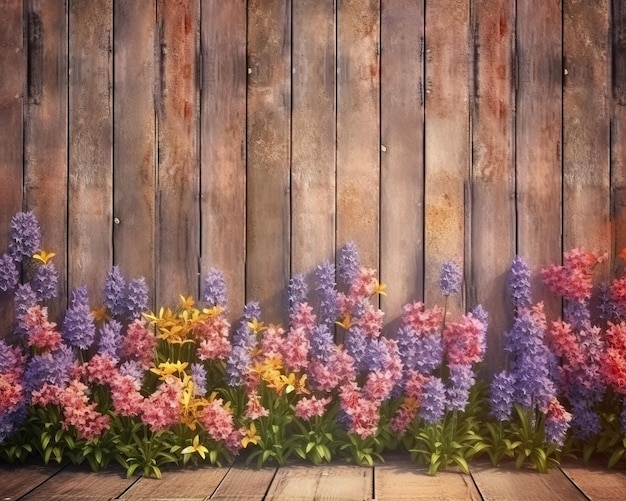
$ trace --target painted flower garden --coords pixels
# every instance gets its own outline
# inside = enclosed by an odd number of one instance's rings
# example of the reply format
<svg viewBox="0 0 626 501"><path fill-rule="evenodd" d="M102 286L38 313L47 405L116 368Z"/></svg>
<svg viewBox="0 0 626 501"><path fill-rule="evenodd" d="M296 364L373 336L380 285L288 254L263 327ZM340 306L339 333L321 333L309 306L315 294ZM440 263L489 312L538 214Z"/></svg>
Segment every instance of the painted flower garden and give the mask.
<svg viewBox="0 0 626 501"><path fill-rule="evenodd" d="M626 276L601 285L593 282L593 267L605 257L575 249L564 254L563 265L552 265L540 271L547 288L564 301L563 318L547 318L541 303L533 303L529 282L531 270L519 256L512 264L508 284L515 316L509 332L503 333L507 369L490 377L481 372L489 314L480 306L456 318L446 310L447 297L460 292L462 271L453 261L441 269L441 306L416 302L405 305L400 327L390 336L382 335L384 313L377 306L377 296L386 292L373 270L361 266L355 245L343 247L336 266L328 261L317 266L313 288L309 289L305 276L294 276L290 282L287 325L271 324L255 302L247 304L234 326L228 322L224 276L216 269L204 277L202 298L181 297L180 305L149 311L148 289L142 278L127 279L116 266L110 270L103 286L104 304L93 310L85 287L71 291L68 308L57 323L48 317L46 302L56 295L57 274L53 253L42 249L41 232L34 214L25 211L12 217L10 242L0 260L0 300L13 304L14 328L0 339L0 459L19 463L34 455L46 462L88 463L95 471L117 462L130 474L160 477L163 466L230 463L239 454L256 467L298 458L318 465L338 458L364 465L384 460L386 451L403 451L432 474L453 465L468 473L471 459L486 456L496 466L506 461L545 472L565 457L603 456L610 468L623 459L626 448L626 322Z"/></svg>

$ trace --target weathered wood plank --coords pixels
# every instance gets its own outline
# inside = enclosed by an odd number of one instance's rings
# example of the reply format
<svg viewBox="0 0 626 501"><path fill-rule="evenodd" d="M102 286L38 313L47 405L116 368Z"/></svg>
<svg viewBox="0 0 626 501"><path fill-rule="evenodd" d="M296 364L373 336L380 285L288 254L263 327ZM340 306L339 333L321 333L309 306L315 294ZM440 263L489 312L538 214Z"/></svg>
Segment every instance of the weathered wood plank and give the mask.
<svg viewBox="0 0 626 501"><path fill-rule="evenodd" d="M2 139L0 150L0 169L4 181L0 185L0 244L1 254L6 251L10 233L10 221L13 215L22 210L23 198L23 105L24 99L23 92L26 76L26 64L23 39L24 22L22 1L18 0L0 2L0 19L2 19L2 28L0 32L0 68L3 68L3 74L0 80L0 135ZM0 337L4 337L10 329L13 319L12 304L3 293L0 303Z"/></svg>
<svg viewBox="0 0 626 501"><path fill-rule="evenodd" d="M231 318L240 315L245 299L245 219L246 197L245 172L246 152L246 2L241 0L226 2L206 2L202 4L201 35L202 58L201 117L201 202L202 220L201 239L202 249L201 272L203 278L210 267L215 267L224 273L227 286Z"/></svg>
<svg viewBox="0 0 626 501"><path fill-rule="evenodd" d="M380 105L379 100L380 78L379 46L380 24L379 0L339 0L337 4L337 146L336 154L337 164L337 246L342 247L349 241L355 242L359 250L362 266L379 269L379 223L380 173Z"/></svg>
<svg viewBox="0 0 626 501"><path fill-rule="evenodd" d="M114 226L113 241L115 262L129 278L144 277L151 292L155 290L156 249L155 235L156 207L156 134L154 82L155 76L156 0L137 2L130 0L114 0L114 62L115 70L114 93Z"/></svg>
<svg viewBox="0 0 626 501"><path fill-rule="evenodd" d="M605 463L583 464L579 463L568 462L562 465L561 469L566 476L590 499L594 501L608 501L622 498L626 489L626 472L623 467L618 464L614 469L608 469Z"/></svg>
<svg viewBox="0 0 626 501"><path fill-rule="evenodd" d="M65 469L20 499L31 501L107 501L124 493L138 479L134 478L127 479L120 469L113 469L96 473L89 471L85 468L70 466Z"/></svg>
<svg viewBox="0 0 626 501"><path fill-rule="evenodd" d="M547 312L554 317L560 313L560 302L548 296L539 276L539 269L551 263L559 263L561 259L561 184L561 140L561 106L563 70L561 44L561 1L557 0L538 4L525 2L517 4L517 50L518 56L516 133L517 227L518 252L530 266L532 272L531 283L535 301L544 300Z"/></svg>
<svg viewBox="0 0 626 501"><path fill-rule="evenodd" d="M502 335L510 326L511 309L506 286L506 278L515 254L515 134L514 129L515 115L514 55L515 33L515 6L507 0L476 0L473 5L473 30L474 34L475 74L472 109L472 152L473 162L471 172L471 279L469 285L469 307L481 303L489 314L489 322L486 359L490 370L495 371L502 367Z"/></svg>
<svg viewBox="0 0 626 501"><path fill-rule="evenodd" d="M246 299L259 301L265 318L271 322L283 321L286 301L286 289L290 276L290 189L289 185L290 153L290 91L291 13L290 2L251 0L248 4L248 61L250 74L248 81L248 112L247 221Z"/></svg>
<svg viewBox="0 0 626 501"><path fill-rule="evenodd" d="M216 489L228 471L228 468L200 468L196 469L179 469L169 472L164 472L162 479L139 478L119 499L138 501L162 501L173 500L198 501L209 497Z"/></svg>
<svg viewBox="0 0 626 501"><path fill-rule="evenodd" d="M4 501L9 501L16 500L22 496L35 489L61 470L63 466L45 466L41 464L29 463L24 465L14 465L0 464L0 498Z"/></svg>
<svg viewBox="0 0 626 501"><path fill-rule="evenodd" d="M69 3L69 128L71 137L69 142L68 225L68 285L70 289L80 286L86 286L94 303L101 302L101 291L105 275L112 262L112 100L111 92L112 84L112 0L99 0L94 2L76 1Z"/></svg>
<svg viewBox="0 0 626 501"><path fill-rule="evenodd" d="M269 501L303 501L312 499L319 500L351 500L358 501L372 499L372 482L373 468L343 465L316 466L295 465L283 467L278 470L265 499Z"/></svg>
<svg viewBox="0 0 626 501"><path fill-rule="evenodd" d="M470 15L469 0L443 0L426 6L426 114L425 153L425 301L430 306L443 303L439 282L442 263L454 259L464 267L466 274L471 273L470 262L464 262L465 250L465 192L467 187L471 155L470 146L470 109L469 105L470 63ZM448 311L459 312L464 309L465 299L461 293L448 301Z"/></svg>
<svg viewBox="0 0 626 501"><path fill-rule="evenodd" d="M157 254L157 304L178 305L180 294L198 296L199 290L200 227L199 190L198 114L198 71L197 64L199 52L199 3L194 0L185 0L178 2L160 0L157 4L157 17L159 25L160 61L160 94L157 107L158 135Z"/></svg>
<svg viewBox="0 0 626 501"><path fill-rule="evenodd" d="M622 274L626 269L625 262L617 257L623 248L626 248L626 0L612 0L612 28L612 87L611 146L611 168L612 222L613 236L612 269L614 273Z"/></svg>
<svg viewBox="0 0 626 501"><path fill-rule="evenodd" d="M68 60L67 45L68 28L67 23L67 9L65 3L30 0L28 4L28 31L29 65L28 101L25 111L24 136L25 159L24 164L24 189L25 205L35 213L42 229L42 244L45 249L56 253L53 262L59 274L58 287L58 296L47 303L50 318L57 322L66 305L67 293L67 226L68 134L67 111Z"/></svg>
<svg viewBox="0 0 626 501"><path fill-rule="evenodd" d="M263 500L276 473L276 469L267 467L260 469L255 469L251 467L240 464L234 464L230 469L210 499L222 501L232 500L251 501L259 501Z"/></svg>
<svg viewBox="0 0 626 501"><path fill-rule="evenodd" d="M445 471L439 472L434 476L430 476L424 468L418 466L407 458L395 458L386 460L385 464L376 466L374 472L375 499L392 501L411 500L481 500L480 495L470 476L461 473L457 471Z"/></svg>
<svg viewBox="0 0 626 501"><path fill-rule="evenodd" d="M609 6L607 1L599 1L580 3L573 0L564 0L563 45L565 69L563 97L563 250L580 247L590 250L609 251L611 238L610 217L610 164L609 67ZM607 281L609 266L608 260L594 269L594 277L599 281Z"/></svg>
<svg viewBox="0 0 626 501"><path fill-rule="evenodd" d="M335 16L333 0L305 0L293 3L292 120L292 139L291 198L292 202L291 247L292 273L311 273L323 260L334 260L335 238L335 99L336 79L335 56Z"/></svg>
<svg viewBox="0 0 626 501"><path fill-rule="evenodd" d="M423 299L423 246L424 222L423 213L424 191L424 152L423 148L424 130L424 3L406 0L385 0L381 7L381 184L380 230L381 234L380 263L380 280L388 284L388 295L381 297L381 307L385 312L385 320L390 331L395 330L403 305L411 301Z"/></svg>
<svg viewBox="0 0 626 501"><path fill-rule="evenodd" d="M551 469L545 474L540 474L533 470L528 469L516 470L512 463L495 468L485 464L472 464L471 475L484 501L520 501L532 499L544 499L568 501L582 500L587 499L569 480L559 469Z"/></svg>

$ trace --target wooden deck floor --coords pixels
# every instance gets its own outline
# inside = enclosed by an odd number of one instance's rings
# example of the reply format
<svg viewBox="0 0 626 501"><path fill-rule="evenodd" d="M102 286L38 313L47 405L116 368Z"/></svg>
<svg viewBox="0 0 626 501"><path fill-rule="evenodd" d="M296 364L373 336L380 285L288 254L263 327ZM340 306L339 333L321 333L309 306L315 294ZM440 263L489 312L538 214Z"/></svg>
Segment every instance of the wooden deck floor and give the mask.
<svg viewBox="0 0 626 501"><path fill-rule="evenodd" d="M0 501L28 500L35 501L102 501L115 499L144 501L265 500L279 501L330 500L492 500L496 501L531 500L613 500L626 498L626 473L624 469L608 470L601 466L587 466L577 463L569 463L544 475L529 471L516 471L511 465L495 469L483 464L473 464L471 476L452 471L442 472L432 477L405 458L393 458L373 468L353 466L341 463L317 467L298 463L280 468L266 468L259 470L238 463L228 468L177 469L165 472L162 480L135 477L128 479L117 468L96 474L83 467L31 464L18 467L0 464Z"/></svg>

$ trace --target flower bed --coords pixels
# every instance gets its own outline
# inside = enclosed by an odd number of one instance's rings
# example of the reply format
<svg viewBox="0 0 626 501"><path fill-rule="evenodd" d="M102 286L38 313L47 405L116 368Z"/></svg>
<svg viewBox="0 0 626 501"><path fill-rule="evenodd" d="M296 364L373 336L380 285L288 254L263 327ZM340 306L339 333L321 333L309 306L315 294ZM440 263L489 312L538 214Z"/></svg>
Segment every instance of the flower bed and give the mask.
<svg viewBox="0 0 626 501"><path fill-rule="evenodd" d="M453 464L467 472L471 458L487 454L495 466L505 459L545 472L566 453L588 458L595 453L606 455L612 467L625 453L623 397L626 388L626 277L600 287L593 299L592 269L602 257L575 249L565 254L563 266L549 266L541 272L547 287L564 299L564 318L549 322L541 304L532 303L529 282L530 271L520 257L513 261L509 284L515 314L512 328L504 334L507 369L488 380L476 376L484 355L488 315L481 305L455 319L446 310L447 298L461 289L461 269L452 261L443 266L440 282L444 307L413 303L405 305L401 325L392 338L381 335L384 317L373 298L386 292L373 270L361 267L355 245L345 246L336 265L326 262L317 267L311 291L304 276L294 276L289 285L288 325L267 324L257 303L247 303L238 322L231 327L225 314L226 294L222 273L213 269L205 278L202 298L181 297L180 306L147 312L148 292L143 279L127 280L116 266L109 271L104 284L104 305L92 311L85 287L72 290L69 307L57 324L48 318L46 302L56 294L57 273L52 254L42 250L40 230L32 212L14 215L8 249L0 259L0 293L2 300L14 300L15 326L0 342L0 458L12 462L24 461L29 455L40 455L44 461L88 462L95 471L117 461L128 473L160 477L163 464L225 464L244 451L251 464L283 463L293 456L318 464L339 456L360 465L382 460L386 450L403 450L432 474ZM600 313L591 317L592 298Z"/></svg>

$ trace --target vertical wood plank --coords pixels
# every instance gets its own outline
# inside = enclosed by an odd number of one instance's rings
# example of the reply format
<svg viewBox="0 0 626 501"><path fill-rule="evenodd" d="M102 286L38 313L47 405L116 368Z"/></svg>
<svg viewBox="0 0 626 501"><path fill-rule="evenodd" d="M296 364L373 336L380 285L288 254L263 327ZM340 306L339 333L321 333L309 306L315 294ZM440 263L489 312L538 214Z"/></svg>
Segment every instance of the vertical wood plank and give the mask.
<svg viewBox="0 0 626 501"><path fill-rule="evenodd" d="M228 2L206 2L202 4L201 43L203 57L201 99L201 140L202 226L201 234L202 246L201 272L203 278L210 267L215 267L224 273L229 296L229 310L234 318L241 313L245 299L245 215L246 193L245 183L246 141L246 0L235 0Z"/></svg>
<svg viewBox="0 0 626 501"><path fill-rule="evenodd" d="M69 150L68 267L68 285L70 289L80 286L86 286L94 302L99 303L105 274L112 262L112 76L112 0L72 0L69 4Z"/></svg>
<svg viewBox="0 0 626 501"><path fill-rule="evenodd" d="M0 185L0 247L0 254L6 252L10 231L10 221L13 215L22 209L23 199L22 194L24 174L23 169L23 108L25 80L26 76L23 36L24 23L22 1L18 0L0 1L0 17L2 24L0 31L0 66L3 70L0 86L0 165L3 181ZM10 331L13 319L12 310L12 303L5 294L0 294L0 338Z"/></svg>
<svg viewBox="0 0 626 501"><path fill-rule="evenodd" d="M561 149L562 62L561 37L561 1L555 1L537 3L519 2L517 6L517 47L518 57L516 135L516 153L518 254L524 258L532 271L531 286L535 301L545 300L547 314L557 316L560 311L558 301L548 296L539 276L540 267L561 261L561 182L562 178Z"/></svg>
<svg viewBox="0 0 626 501"><path fill-rule="evenodd" d="M180 294L198 296L198 281L200 251L199 180L197 65L199 50L199 5L197 0L182 0L178 2L159 0L157 6L160 46L160 92L157 114L158 119L157 228L157 304L178 305Z"/></svg>
<svg viewBox="0 0 626 501"><path fill-rule="evenodd" d="M291 30L291 14L290 3L279 0L249 0L248 5L248 61L250 72L248 83L248 115L247 222L246 299L259 301L265 320L272 322L283 321L286 301L285 291L290 275L290 191L289 183L290 161L290 122L291 80L290 76Z"/></svg>
<svg viewBox="0 0 626 501"><path fill-rule="evenodd" d="M564 0L563 46L566 75L564 76L563 101L563 244L564 251L578 246L590 250L609 251L611 237L610 216L610 120L608 103L609 95L609 4L603 0L581 3L571 0ZM593 274L598 281L608 280L608 261L597 266Z"/></svg>
<svg viewBox="0 0 626 501"><path fill-rule="evenodd" d="M381 162L380 280L388 284L388 295L381 298L381 306L387 315L385 319L390 330L396 327L403 305L411 301L423 299L423 244L424 220L423 216L424 200L424 60L424 2L407 0L382 0L381 5Z"/></svg>
<svg viewBox="0 0 626 501"><path fill-rule="evenodd" d="M67 291L67 235L68 127L67 114L68 56L67 49L68 21L66 4L62 2L43 2L39 0L29 0L28 5L28 36L29 64L28 101L24 126L25 172L25 182L24 193L26 206L35 213L42 229L42 244L45 250L56 253L53 262L59 274L58 287L58 297L48 301L50 319L58 319L66 305Z"/></svg>
<svg viewBox="0 0 626 501"><path fill-rule="evenodd" d="M333 0L302 0L293 3L292 122L292 159L291 182L292 217L291 228L292 237L291 248L293 273L310 273L319 264L327 259L334 260L335 238L335 106L336 74L335 13Z"/></svg>
<svg viewBox="0 0 626 501"><path fill-rule="evenodd" d="M471 257L470 306L481 303L489 314L489 322L486 360L490 370L495 371L502 365L502 335L510 326L511 307L507 292L506 278L515 255L515 128L514 46L515 40L515 6L507 0L475 0L472 7L475 56L475 76L472 109L472 152L473 162L471 172Z"/></svg>
<svg viewBox="0 0 626 501"><path fill-rule="evenodd" d="M612 258L613 264L612 269L614 273L622 274L626 269L624 261L616 257L626 245L626 0L612 0L611 31L612 78L611 109L611 178L613 246Z"/></svg>
<svg viewBox="0 0 626 501"><path fill-rule="evenodd" d="M379 60L380 0L338 0L337 5L337 54L338 58L337 97L337 243L339 248L353 240L358 247L363 266L379 269L379 212L380 190L380 104L379 100L380 76Z"/></svg>
<svg viewBox="0 0 626 501"><path fill-rule="evenodd" d="M154 291L155 283L156 161L156 132L154 83L155 75L156 0L138 2L130 0L114 0L114 63L115 71L114 94L114 242L114 260L128 278L144 276L150 291Z"/></svg>
<svg viewBox="0 0 626 501"><path fill-rule="evenodd" d="M456 260L470 273L470 262L464 262L465 248L465 192L468 181L470 157L470 118L469 97L470 71L470 47L469 43L470 15L469 2L464 0L444 0L426 4L426 83L425 186L425 297L427 305L441 304L443 300L439 286L441 267L445 261ZM464 297L459 293L448 302L448 311L457 312L464 309Z"/></svg>

